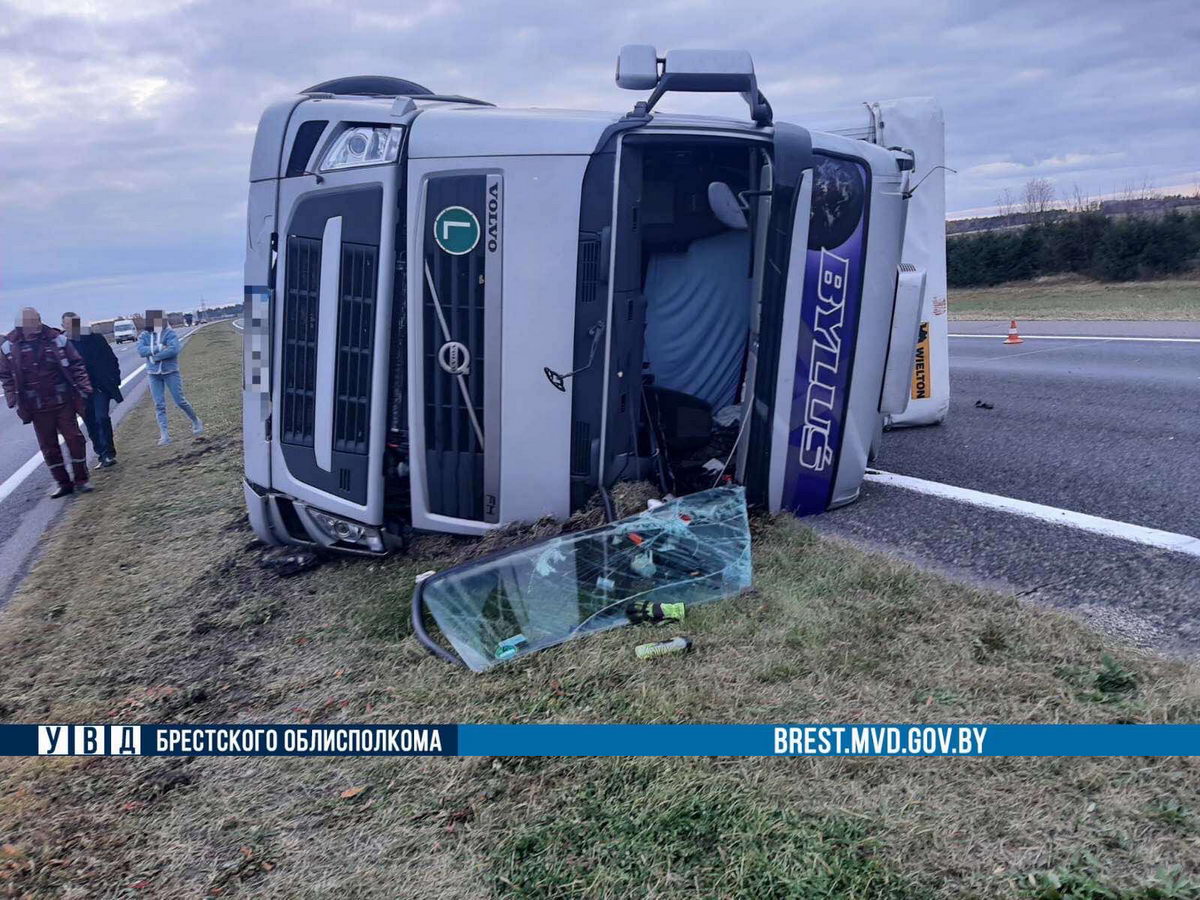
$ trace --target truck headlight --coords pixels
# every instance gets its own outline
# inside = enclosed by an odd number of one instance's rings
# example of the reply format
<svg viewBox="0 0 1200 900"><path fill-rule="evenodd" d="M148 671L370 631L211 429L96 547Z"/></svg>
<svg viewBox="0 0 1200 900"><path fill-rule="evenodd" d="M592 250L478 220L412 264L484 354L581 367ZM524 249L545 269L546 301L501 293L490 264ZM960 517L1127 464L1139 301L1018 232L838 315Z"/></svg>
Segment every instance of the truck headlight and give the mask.
<svg viewBox="0 0 1200 900"><path fill-rule="evenodd" d="M374 552L383 552L384 545L377 529L371 528L333 516L318 510L308 507L306 511L311 519L329 539L339 543L364 546Z"/></svg>
<svg viewBox="0 0 1200 900"><path fill-rule="evenodd" d="M312 518L325 533L332 539L354 542L362 538L365 529L360 525L309 508L309 513Z"/></svg>
<svg viewBox="0 0 1200 900"><path fill-rule="evenodd" d="M363 166L392 163L397 160L404 132L403 126L381 126L360 125L349 127L340 134L324 153L319 167L321 171L326 171Z"/></svg>

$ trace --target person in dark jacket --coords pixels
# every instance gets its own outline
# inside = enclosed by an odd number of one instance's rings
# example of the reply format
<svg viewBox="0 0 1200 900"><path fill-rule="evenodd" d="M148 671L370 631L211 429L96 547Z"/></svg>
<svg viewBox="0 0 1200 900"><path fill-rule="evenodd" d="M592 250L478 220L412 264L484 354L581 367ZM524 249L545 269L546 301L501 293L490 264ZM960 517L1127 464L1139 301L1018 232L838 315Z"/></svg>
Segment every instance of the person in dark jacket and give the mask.
<svg viewBox="0 0 1200 900"><path fill-rule="evenodd" d="M93 391L84 411L83 417L87 432L98 458L97 467L110 467L117 462L110 408L112 402L122 403L123 397L120 389L121 375L119 362L107 339L102 335L90 333L90 327L83 326L77 313L69 312L62 316L63 331L83 359Z"/></svg>
<svg viewBox="0 0 1200 900"><path fill-rule="evenodd" d="M54 498L93 490L86 465L86 442L76 420L77 413L82 413L92 388L82 357L59 330L44 325L37 310L25 307L21 312L17 327L0 339L0 381L8 406L15 409L21 422L33 425L43 457L58 485L50 496ZM70 454L72 472L68 473L59 442L61 433Z"/></svg>

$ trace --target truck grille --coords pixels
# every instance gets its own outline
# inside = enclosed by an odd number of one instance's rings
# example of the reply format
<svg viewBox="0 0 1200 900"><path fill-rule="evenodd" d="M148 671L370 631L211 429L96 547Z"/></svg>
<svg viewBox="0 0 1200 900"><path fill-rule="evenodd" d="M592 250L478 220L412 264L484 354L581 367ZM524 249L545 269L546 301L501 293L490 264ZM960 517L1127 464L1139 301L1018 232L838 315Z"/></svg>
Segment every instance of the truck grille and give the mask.
<svg viewBox="0 0 1200 900"><path fill-rule="evenodd" d="M366 455L368 451L373 341L377 276L377 246L342 243L341 277L338 317L335 396L334 401L333 450L342 452Z"/></svg>
<svg viewBox="0 0 1200 900"><path fill-rule="evenodd" d="M571 461L571 476L588 476L591 472L591 426L589 422L576 420L572 426Z"/></svg>
<svg viewBox="0 0 1200 900"><path fill-rule="evenodd" d="M287 255L284 305L281 410L282 442L312 448L314 441L314 420L321 240L289 235L286 251Z"/></svg>
<svg viewBox="0 0 1200 900"><path fill-rule="evenodd" d="M449 206L468 208L481 223L485 220L484 203L486 175L455 175L430 178L427 188L424 258L441 306L440 315L422 269L423 295L423 350L425 453L429 511L433 513L467 519L484 520L484 451L474 430L468 404L473 407L478 422L484 422L484 369L485 259L483 239L469 252L456 256L442 251L432 239L435 216ZM465 378L469 400L464 398L457 376L445 371L439 363L439 352L447 340L440 323L443 316L452 340L465 345L470 355L470 369Z"/></svg>
<svg viewBox="0 0 1200 900"><path fill-rule="evenodd" d="M600 241L598 237L581 235L578 246L577 279L577 302L582 303L590 303L596 301L599 285Z"/></svg>
<svg viewBox="0 0 1200 900"><path fill-rule="evenodd" d="M276 419L283 466L288 476L301 484L361 506L367 504L371 476L370 463L372 403L379 405L372 391L377 294L383 189L378 183L311 191L296 202L288 217L286 242L281 241L279 264L284 267L279 276L280 318L279 392ZM330 267L338 270L336 283L321 284L323 262L328 279ZM340 241L333 238L332 220L340 220Z"/></svg>
<svg viewBox="0 0 1200 900"><path fill-rule="evenodd" d="M582 506L594 488L595 467L593 435L600 432L599 374L603 369L602 360L598 367L583 370L576 379L573 396L571 446L571 498L572 510ZM601 237L597 232L581 231L578 240L577 271L575 304L574 369L581 369L588 364L593 344L591 329L604 321L605 310L602 303L596 302L607 296L602 290L607 281L607 271L602 274ZM594 396L596 403L588 402Z"/></svg>

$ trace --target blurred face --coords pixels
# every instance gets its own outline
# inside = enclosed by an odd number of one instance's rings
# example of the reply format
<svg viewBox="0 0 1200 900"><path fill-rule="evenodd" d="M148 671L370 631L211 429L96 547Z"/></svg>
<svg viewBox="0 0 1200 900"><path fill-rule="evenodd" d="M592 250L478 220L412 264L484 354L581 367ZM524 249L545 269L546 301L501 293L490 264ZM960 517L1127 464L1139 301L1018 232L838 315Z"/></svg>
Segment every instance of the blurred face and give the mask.
<svg viewBox="0 0 1200 900"><path fill-rule="evenodd" d="M145 319L147 325L155 329L160 329L164 323L164 315L162 311L154 310L148 310Z"/></svg>
<svg viewBox="0 0 1200 900"><path fill-rule="evenodd" d="M62 320L63 330L69 338L76 339L80 337L81 333L81 322L78 316L64 316Z"/></svg>
<svg viewBox="0 0 1200 900"><path fill-rule="evenodd" d="M24 308L21 314L21 326L25 331L30 332L40 331L42 327L42 321L40 315L36 309L30 308Z"/></svg>

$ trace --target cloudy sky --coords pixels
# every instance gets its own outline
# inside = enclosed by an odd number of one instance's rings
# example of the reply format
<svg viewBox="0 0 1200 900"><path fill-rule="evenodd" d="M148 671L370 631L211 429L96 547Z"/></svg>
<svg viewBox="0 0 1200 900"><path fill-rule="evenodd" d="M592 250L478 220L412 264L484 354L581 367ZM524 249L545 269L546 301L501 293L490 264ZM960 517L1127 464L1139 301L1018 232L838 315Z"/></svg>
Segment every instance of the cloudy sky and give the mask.
<svg viewBox="0 0 1200 900"><path fill-rule="evenodd" d="M178 309L240 301L247 165L258 114L269 101L330 77L364 73L392 74L507 105L626 109L635 98L613 84L614 59L622 43L749 49L777 117L804 123L803 113L898 96L935 95L944 106L948 130L948 210L988 207L1006 186L1017 191L1029 177L1048 177L1062 192L1113 193L1132 183L1196 190L1200 182L1200 5L1193 0L986 0L799 0L604 0L578 4L535 0L423 0L273 3L268 0L0 0L0 324L10 323L18 307L32 303L50 315L71 306L88 318L156 306ZM744 116L744 108L717 101L714 112Z"/></svg>

